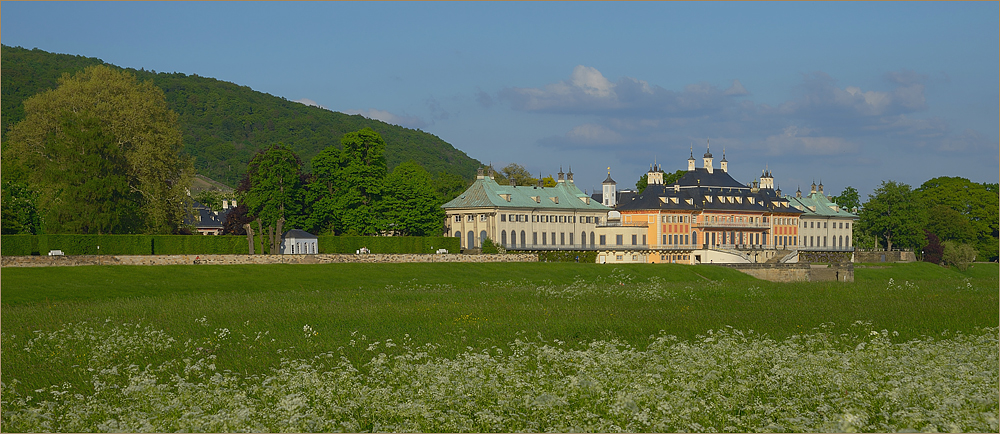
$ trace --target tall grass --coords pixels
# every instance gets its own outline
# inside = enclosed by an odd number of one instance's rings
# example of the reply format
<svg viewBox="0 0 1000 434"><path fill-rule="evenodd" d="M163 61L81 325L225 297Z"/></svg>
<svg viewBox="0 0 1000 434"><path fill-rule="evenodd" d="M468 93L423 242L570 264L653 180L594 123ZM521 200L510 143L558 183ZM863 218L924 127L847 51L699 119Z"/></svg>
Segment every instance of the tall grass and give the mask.
<svg viewBox="0 0 1000 434"><path fill-rule="evenodd" d="M3 429L132 431L331 430L511 431L523 430L624 431L876 430L922 429L996 430L998 294L996 272L918 269L926 280L907 279L907 266L857 270L857 283L780 284L755 280L721 267L652 266L606 267L589 264L338 264L334 266L288 266L79 267L3 270ZM705 417L689 408L701 404ZM993 407L993 419L981 414Z"/></svg>

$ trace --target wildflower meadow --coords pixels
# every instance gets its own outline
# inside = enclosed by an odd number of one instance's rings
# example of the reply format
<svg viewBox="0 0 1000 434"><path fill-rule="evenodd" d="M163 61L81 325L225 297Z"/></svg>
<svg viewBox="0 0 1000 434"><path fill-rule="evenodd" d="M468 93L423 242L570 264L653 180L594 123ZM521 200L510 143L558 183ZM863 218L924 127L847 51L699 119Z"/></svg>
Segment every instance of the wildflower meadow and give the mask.
<svg viewBox="0 0 1000 434"><path fill-rule="evenodd" d="M274 290L184 292L165 289L158 295L7 302L5 290L0 354L4 373L0 386L0 423L4 432L233 432L237 431L580 432L998 432L998 321L997 266L987 264L967 273L914 267L857 270L857 283L776 284L713 271L711 267L606 267L571 265L551 268L570 277L513 278L517 273L471 273L479 282L405 279L376 287L355 287L353 282ZM699 274L689 279L676 276L690 268ZM137 268L112 270L116 273L143 273Z"/></svg>

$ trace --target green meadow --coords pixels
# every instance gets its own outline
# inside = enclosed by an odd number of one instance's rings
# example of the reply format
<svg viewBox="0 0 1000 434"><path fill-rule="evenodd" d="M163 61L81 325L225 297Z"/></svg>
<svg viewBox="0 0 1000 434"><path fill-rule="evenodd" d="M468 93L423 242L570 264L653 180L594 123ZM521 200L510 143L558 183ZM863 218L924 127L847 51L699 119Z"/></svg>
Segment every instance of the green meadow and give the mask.
<svg viewBox="0 0 1000 434"><path fill-rule="evenodd" d="M829 369L851 357L866 358L856 387L864 389L862 378L880 370L873 361L887 356L873 348L902 351L894 363L917 364L912 345L954 345L971 338L979 343L956 353L982 352L994 364L967 368L992 373L983 381L995 392L984 399L969 391L959 430L996 430L996 423L977 409L996 408L996 334L1000 318L997 264L976 264L965 272L924 263L859 265L855 270L855 282L771 283L723 267L674 265L607 265L564 263L431 263L219 266L103 266L2 269L3 431L164 431L298 430L303 431L698 431L894 429L952 430L937 406L927 411L943 420L876 414L870 409L847 407L822 412L822 400L807 405L815 415L813 422L755 417L720 407L706 420L644 419L632 411L629 416L594 413L571 419L574 410L609 404L592 396L575 401L567 390L547 394L567 412L559 416L530 397L511 401L512 414L485 416L475 407L499 405L488 396L469 391L479 402L458 404L437 395L420 411L393 406L382 414L327 414L311 421L222 417L207 404L192 404L220 396L251 396L259 414L273 412L282 399L327 389L301 386L265 398L260 388L291 376L352 373L350 387L395 392L405 401L448 374L392 387L379 383L403 374L403 367L430 369L486 355L498 367L517 371L474 384L511 389L490 382L527 375L525 390L549 387L582 371L558 363L578 363L581 357L651 357L654 362L683 349L700 348L709 364L703 368L729 379L719 364L732 367L735 351L799 351L797 358L832 357L796 376ZM124 408L152 408L148 401L130 406L125 390L142 383L169 394L177 412L119 414L101 406L109 399ZM182 398L182 391L215 386L220 382L236 382L207 396ZM372 404L373 396L350 394L339 397L359 409ZM557 350L552 380L545 380L546 353ZM465 414L465 419L433 416L435 411ZM723 399L762 399L759 391ZM618 396L623 392L608 382L603 393ZM771 352L761 369L775 369ZM934 347L919 354L957 352Z"/></svg>

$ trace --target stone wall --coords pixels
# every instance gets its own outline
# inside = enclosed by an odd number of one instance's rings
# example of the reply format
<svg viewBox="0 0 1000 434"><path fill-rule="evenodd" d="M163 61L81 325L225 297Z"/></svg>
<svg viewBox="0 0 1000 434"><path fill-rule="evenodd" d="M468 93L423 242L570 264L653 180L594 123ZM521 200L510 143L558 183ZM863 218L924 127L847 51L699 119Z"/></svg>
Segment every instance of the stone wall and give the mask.
<svg viewBox="0 0 1000 434"><path fill-rule="evenodd" d="M782 264L768 263L755 263L753 264L716 264L714 265L729 267L759 279L775 282L795 282L828 281L854 282L853 264L813 265L806 263L786 263Z"/></svg>
<svg viewBox="0 0 1000 434"><path fill-rule="evenodd" d="M223 265L246 264L314 264L337 263L406 263L429 262L538 262L538 257L534 254L517 253L500 255L430 254L372 254L362 255L340 254L290 255L136 255L132 256L94 255L40 256L3 256L0 261L3 267L37 267L60 266L111 265Z"/></svg>
<svg viewBox="0 0 1000 434"><path fill-rule="evenodd" d="M904 251L855 251L855 262L862 263L893 262L915 262L916 260L914 252Z"/></svg>

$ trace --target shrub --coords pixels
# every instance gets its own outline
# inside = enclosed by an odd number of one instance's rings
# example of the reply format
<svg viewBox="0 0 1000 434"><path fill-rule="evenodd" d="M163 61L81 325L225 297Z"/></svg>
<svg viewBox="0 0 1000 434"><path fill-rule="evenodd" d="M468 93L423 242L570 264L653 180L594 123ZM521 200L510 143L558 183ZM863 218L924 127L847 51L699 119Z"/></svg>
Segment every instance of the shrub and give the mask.
<svg viewBox="0 0 1000 434"><path fill-rule="evenodd" d="M977 251L970 245L953 241L947 241L943 243L944 247L943 260L945 264L954 266L963 271L967 270L970 263L975 260Z"/></svg>
<svg viewBox="0 0 1000 434"><path fill-rule="evenodd" d="M570 262L591 263L595 263L597 258L597 251L544 251L538 253L539 262Z"/></svg>

